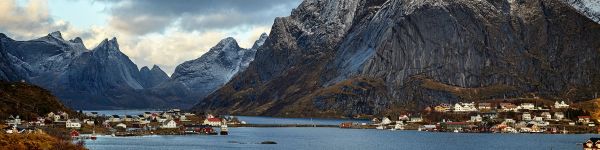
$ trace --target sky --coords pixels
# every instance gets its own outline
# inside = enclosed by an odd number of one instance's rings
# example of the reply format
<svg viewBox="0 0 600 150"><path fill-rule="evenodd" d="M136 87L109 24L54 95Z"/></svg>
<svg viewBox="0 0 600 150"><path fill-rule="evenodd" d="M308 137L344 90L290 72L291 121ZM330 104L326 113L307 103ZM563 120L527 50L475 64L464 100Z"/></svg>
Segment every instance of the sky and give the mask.
<svg viewBox="0 0 600 150"><path fill-rule="evenodd" d="M29 40L44 36L54 31L60 31L65 39L82 38L87 48L92 49L104 39L117 37L120 48L139 67L157 65L161 67L167 74L171 75L177 65L185 61L198 58L221 40L227 37L234 37L242 47L249 48L262 33L269 33L275 18L289 16L292 10L300 4L302 0L177 0L173 1L161 0L0 0L0 10L4 10L0 17L0 31L17 40Z"/></svg>

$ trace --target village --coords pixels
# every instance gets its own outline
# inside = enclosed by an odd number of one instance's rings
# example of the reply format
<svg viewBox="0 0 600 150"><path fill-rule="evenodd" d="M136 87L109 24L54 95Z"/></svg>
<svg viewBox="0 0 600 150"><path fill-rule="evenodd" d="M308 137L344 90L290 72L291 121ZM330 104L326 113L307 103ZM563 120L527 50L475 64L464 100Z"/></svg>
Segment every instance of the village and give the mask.
<svg viewBox="0 0 600 150"><path fill-rule="evenodd" d="M192 113L184 113L179 109L171 109L171 110L160 112L147 112L137 115L100 115L96 112L90 112L83 115L77 115L82 117L71 117L67 112L51 112L43 117L38 117L33 120L21 120L19 116L10 116L5 122L6 126L3 131L8 134L19 133L29 133L41 130L44 131L64 131L73 138L90 138L95 139L97 135L124 136L159 135L177 135L190 134L213 135L228 135L228 125L245 124L243 121L239 121L236 117L230 116L221 118L208 114L204 116L198 116ZM85 134L89 136L80 136L80 134Z"/></svg>
<svg viewBox="0 0 600 150"><path fill-rule="evenodd" d="M183 112L179 109L172 109L160 112L146 112L136 115L101 115L96 112L78 113L71 115L65 112L50 112L44 116L29 120L23 120L18 116L10 116L5 122L4 132L8 134L27 133L38 131L61 131L74 138L90 138L95 139L97 135L120 136L167 135L183 135L187 134L210 135L229 135L228 127L332 127L389 130L412 130L436 132L481 133L548 133L552 134L581 133L598 133L598 120L592 119L589 113L573 107L563 101L557 101L552 105L533 102L523 102L519 103L507 102L486 103L462 102L451 104L444 103L429 107L418 113L399 114L397 118L389 116L378 118L373 118L370 123L343 122L339 126L331 125L251 125L233 116L216 116L211 114L197 115L193 113Z"/></svg>
<svg viewBox="0 0 600 150"><path fill-rule="evenodd" d="M347 122L340 124L340 128L369 128L368 125L377 129L402 130L414 130L436 132L484 133L543 133L556 134L560 133L564 134L569 133L598 133L598 120L593 119L588 112L572 107L563 101L555 101L553 105L545 103L533 102L523 102L519 103L509 102L483 102L479 103L471 102L459 102L452 105L443 103L438 105L425 108L422 112L409 114L401 114L397 118L389 116L372 119L373 124L362 124Z"/></svg>

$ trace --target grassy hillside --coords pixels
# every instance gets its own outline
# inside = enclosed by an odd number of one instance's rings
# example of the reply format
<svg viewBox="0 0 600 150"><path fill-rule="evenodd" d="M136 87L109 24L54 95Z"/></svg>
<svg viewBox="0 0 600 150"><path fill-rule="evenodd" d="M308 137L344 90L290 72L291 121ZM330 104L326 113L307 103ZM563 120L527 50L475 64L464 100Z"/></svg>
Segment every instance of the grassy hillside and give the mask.
<svg viewBox="0 0 600 150"><path fill-rule="evenodd" d="M29 120L34 118L38 116L42 116L50 112L60 111L73 112L73 111L66 107L54 96L48 91L40 87L24 83L17 82L11 83L0 81L0 119L2 120L6 119L10 115L19 115L22 119Z"/></svg>

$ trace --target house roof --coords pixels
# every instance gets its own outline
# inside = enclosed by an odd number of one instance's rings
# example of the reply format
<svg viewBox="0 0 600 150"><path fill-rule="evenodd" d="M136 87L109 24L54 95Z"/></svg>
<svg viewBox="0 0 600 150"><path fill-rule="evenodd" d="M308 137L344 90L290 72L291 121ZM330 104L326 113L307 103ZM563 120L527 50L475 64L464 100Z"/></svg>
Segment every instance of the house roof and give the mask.
<svg viewBox="0 0 600 150"><path fill-rule="evenodd" d="M221 122L221 119L219 118L208 118L206 119L210 122Z"/></svg>
<svg viewBox="0 0 600 150"><path fill-rule="evenodd" d="M592 117L590 116L578 116L579 119L583 119L588 118L588 119Z"/></svg>

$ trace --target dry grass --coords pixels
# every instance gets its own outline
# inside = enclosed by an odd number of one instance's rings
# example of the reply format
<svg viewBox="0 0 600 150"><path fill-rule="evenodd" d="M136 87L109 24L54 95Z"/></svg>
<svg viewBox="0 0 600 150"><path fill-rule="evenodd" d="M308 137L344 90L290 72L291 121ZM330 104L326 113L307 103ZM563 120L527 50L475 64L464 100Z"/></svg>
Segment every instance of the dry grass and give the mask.
<svg viewBox="0 0 600 150"><path fill-rule="evenodd" d="M465 100L470 100L475 101L488 98L490 96L497 95L508 92L516 90L514 87L506 85L494 85L485 87L475 88L466 88L455 86L449 85L434 81L430 79L421 79L423 82L421 86L425 88L434 90L445 91L453 94Z"/></svg>
<svg viewBox="0 0 600 150"><path fill-rule="evenodd" d="M0 149L15 150L42 149L40 150L84 150L86 149L81 142L81 144L74 144L67 140L63 140L49 135L41 131L37 131L33 133L21 134L8 134L0 133Z"/></svg>

